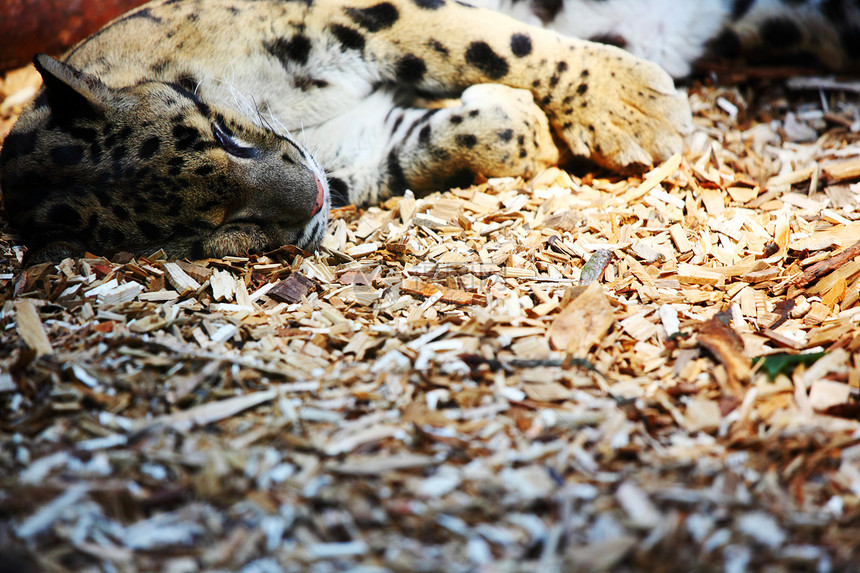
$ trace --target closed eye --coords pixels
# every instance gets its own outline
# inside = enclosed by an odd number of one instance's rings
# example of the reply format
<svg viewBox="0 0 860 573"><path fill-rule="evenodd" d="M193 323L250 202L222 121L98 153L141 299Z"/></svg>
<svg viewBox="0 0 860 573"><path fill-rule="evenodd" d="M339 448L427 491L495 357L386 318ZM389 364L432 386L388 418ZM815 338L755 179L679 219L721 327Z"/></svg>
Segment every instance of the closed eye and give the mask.
<svg viewBox="0 0 860 573"><path fill-rule="evenodd" d="M234 157L248 159L257 157L259 154L259 150L238 140L226 132L225 129L216 122L212 122L212 127L214 138L222 149Z"/></svg>

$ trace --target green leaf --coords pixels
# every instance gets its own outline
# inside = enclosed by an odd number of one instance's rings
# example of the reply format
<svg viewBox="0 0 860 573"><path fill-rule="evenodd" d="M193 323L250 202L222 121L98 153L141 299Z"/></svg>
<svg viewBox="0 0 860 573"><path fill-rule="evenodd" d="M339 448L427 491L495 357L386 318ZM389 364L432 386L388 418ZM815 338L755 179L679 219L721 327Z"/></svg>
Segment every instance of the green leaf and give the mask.
<svg viewBox="0 0 860 573"><path fill-rule="evenodd" d="M818 353L792 354L783 353L764 356L754 359L754 365L759 366L767 375L772 382L779 374L785 374L790 376L796 366L801 364L810 365L826 354L825 352L816 352Z"/></svg>

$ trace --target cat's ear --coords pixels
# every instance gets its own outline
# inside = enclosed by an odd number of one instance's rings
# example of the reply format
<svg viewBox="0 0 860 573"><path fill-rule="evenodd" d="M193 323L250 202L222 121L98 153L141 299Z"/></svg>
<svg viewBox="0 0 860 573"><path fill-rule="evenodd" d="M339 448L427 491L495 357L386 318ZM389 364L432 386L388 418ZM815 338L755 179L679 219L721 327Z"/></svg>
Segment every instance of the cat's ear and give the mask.
<svg viewBox="0 0 860 573"><path fill-rule="evenodd" d="M102 81L95 76L82 72L67 64L44 54L37 54L34 59L35 66L43 78L45 96L56 120L62 123L80 118L85 119L93 119L100 116L112 92Z"/></svg>

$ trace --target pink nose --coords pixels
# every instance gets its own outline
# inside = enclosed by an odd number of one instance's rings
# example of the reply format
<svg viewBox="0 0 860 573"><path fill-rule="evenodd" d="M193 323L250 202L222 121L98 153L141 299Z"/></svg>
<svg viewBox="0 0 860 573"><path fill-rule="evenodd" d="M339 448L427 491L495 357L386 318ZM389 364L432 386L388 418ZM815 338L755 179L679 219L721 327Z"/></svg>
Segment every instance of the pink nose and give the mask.
<svg viewBox="0 0 860 573"><path fill-rule="evenodd" d="M322 208L325 202L325 189L322 183L318 177L315 174L314 177L317 188L317 195L313 206L310 213L310 217L315 216Z"/></svg>

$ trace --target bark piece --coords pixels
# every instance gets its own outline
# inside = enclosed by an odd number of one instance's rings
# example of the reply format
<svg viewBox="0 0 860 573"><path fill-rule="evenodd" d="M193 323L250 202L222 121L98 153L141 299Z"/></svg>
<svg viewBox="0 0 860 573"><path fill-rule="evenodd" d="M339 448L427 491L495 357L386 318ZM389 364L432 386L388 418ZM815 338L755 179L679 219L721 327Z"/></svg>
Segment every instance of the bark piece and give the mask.
<svg viewBox="0 0 860 573"><path fill-rule="evenodd" d="M280 281L272 288L267 292L268 296L278 301L293 304L300 302L307 294L314 285L314 281L297 272L293 272L289 277Z"/></svg>
<svg viewBox="0 0 860 573"><path fill-rule="evenodd" d="M725 368L731 381L735 384L749 380L751 372L751 363L749 358L745 355L743 342L739 335L728 325L721 321L719 317L714 317L706 322L702 323L698 330L697 342L711 353Z"/></svg>
<svg viewBox="0 0 860 573"><path fill-rule="evenodd" d="M553 322L548 331L549 338L553 346L558 350L565 351L574 356L583 356L596 344L603 338L615 322L615 317L611 306L599 283L593 283L567 305Z"/></svg>
<svg viewBox="0 0 860 573"><path fill-rule="evenodd" d="M34 304L27 300L20 300L15 303L17 315L17 327L18 331L25 343L39 355L51 354L53 351L51 344Z"/></svg>

